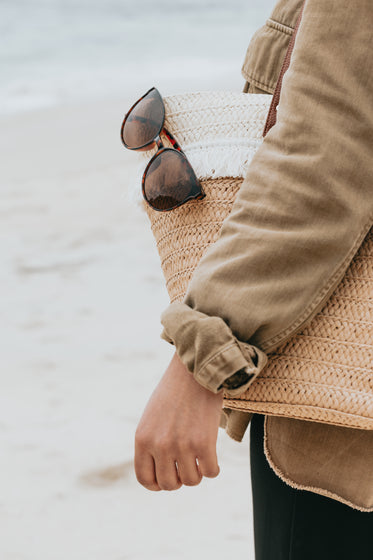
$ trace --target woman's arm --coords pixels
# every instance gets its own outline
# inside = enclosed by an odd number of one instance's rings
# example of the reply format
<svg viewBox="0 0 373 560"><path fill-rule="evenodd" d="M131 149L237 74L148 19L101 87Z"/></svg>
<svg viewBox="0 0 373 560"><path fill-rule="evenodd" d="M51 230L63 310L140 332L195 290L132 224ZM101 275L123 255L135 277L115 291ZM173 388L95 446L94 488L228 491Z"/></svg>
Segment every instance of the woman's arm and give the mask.
<svg viewBox="0 0 373 560"><path fill-rule="evenodd" d="M245 353L254 347L266 352L274 349L314 316L333 292L372 223L373 205L371 174L373 151L373 35L371 29L373 18L373 5L369 0L353 3L343 0L307 0L295 44L290 66L284 77L276 125L270 131L254 156L231 213L224 222L219 239L210 247L197 266L183 302L171 304L162 314L163 338L174 345L181 359L198 382L215 393L223 381L238 369L250 365Z"/></svg>
<svg viewBox="0 0 373 560"><path fill-rule="evenodd" d="M371 171L373 152L373 42L372 38L373 4L368 0L352 3L345 0L306 0L290 66L284 77L277 121L254 156L231 213L225 221L219 238L208 250L198 265L183 302L170 304L162 314L163 338L174 345L177 353L152 397L137 430L135 465L139 480L161 480L159 487L178 488L175 461L188 465L195 484L201 472L194 461L201 454L206 473L218 474L215 446L222 399L220 385L242 367L256 376L265 364L265 353L274 349L314 316L334 290L372 224L373 206ZM184 447L184 435L189 443Z"/></svg>

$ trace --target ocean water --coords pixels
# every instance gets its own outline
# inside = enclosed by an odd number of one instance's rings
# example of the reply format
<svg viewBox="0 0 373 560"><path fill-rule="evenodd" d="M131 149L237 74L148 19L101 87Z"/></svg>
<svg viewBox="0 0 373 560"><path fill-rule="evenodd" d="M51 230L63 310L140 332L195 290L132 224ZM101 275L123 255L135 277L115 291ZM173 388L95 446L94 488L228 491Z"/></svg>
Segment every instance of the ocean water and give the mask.
<svg viewBox="0 0 373 560"><path fill-rule="evenodd" d="M105 96L122 96L126 98L141 93L156 84L164 93L196 89L225 88L240 89L244 83L240 71L247 46L252 35L269 15L276 0L228 0L156 0L0 0L0 30L2 41L0 56L0 114L7 114L42 107Z"/></svg>

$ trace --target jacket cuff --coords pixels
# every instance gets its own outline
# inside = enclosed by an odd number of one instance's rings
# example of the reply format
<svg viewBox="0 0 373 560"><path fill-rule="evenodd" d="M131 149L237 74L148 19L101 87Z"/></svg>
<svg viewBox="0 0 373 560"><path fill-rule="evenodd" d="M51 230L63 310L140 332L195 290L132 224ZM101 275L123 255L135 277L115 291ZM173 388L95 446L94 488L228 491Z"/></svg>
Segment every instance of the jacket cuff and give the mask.
<svg viewBox="0 0 373 560"><path fill-rule="evenodd" d="M164 328L160 336L165 340L175 346L177 354L198 383L212 392L217 393L223 390L228 397L236 397L245 392L266 364L268 360L267 355L260 349L248 343L238 340L223 319L219 317L209 316L190 307L184 303L172 302L161 315L161 322ZM218 389L225 380L242 369L250 376L247 382L243 385L234 389Z"/></svg>

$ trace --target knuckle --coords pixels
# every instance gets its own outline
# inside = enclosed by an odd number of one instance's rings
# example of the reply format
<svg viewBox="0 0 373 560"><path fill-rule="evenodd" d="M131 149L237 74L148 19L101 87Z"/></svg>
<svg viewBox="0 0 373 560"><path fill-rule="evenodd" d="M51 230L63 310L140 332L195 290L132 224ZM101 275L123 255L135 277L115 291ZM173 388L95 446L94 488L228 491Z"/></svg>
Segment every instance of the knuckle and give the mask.
<svg viewBox="0 0 373 560"><path fill-rule="evenodd" d="M172 446L172 441L167 437L162 437L155 442L155 446L159 453L167 453L171 450Z"/></svg>
<svg viewBox="0 0 373 560"><path fill-rule="evenodd" d="M189 449L194 452L199 454L200 453L206 454L207 444L208 440L203 437L204 436L199 436L189 441Z"/></svg>
<svg viewBox="0 0 373 560"><path fill-rule="evenodd" d="M198 448L199 451L204 454L208 453L209 451L212 447L210 440L205 434L200 434L197 440L196 439L196 444Z"/></svg>
<svg viewBox="0 0 373 560"><path fill-rule="evenodd" d="M195 455L195 451L194 446L190 443L188 443L184 442L184 443L180 445L176 452L178 457L184 459L189 457Z"/></svg>
<svg viewBox="0 0 373 560"><path fill-rule="evenodd" d="M176 440L174 444L174 451L177 456L183 455L184 452L186 448L185 447L182 441L178 440Z"/></svg>
<svg viewBox="0 0 373 560"><path fill-rule="evenodd" d="M196 438L191 438L185 439L187 438L176 440L175 447L178 451L188 453L194 454L198 455L201 454L205 455L209 447L208 443L208 439L203 437Z"/></svg>
<svg viewBox="0 0 373 560"><path fill-rule="evenodd" d="M146 432L138 431L135 434L135 444L139 447L144 449L149 447L151 442L150 438Z"/></svg>
<svg viewBox="0 0 373 560"><path fill-rule="evenodd" d="M203 439L199 439L199 451L202 457L214 457L216 454L216 444L209 439L207 438L201 438Z"/></svg>

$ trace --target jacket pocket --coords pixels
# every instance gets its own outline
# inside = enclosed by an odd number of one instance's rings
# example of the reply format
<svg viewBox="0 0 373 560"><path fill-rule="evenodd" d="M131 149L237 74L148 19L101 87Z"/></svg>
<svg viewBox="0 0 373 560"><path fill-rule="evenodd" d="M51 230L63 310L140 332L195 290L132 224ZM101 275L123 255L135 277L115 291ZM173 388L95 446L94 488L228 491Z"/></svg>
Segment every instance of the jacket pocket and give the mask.
<svg viewBox="0 0 373 560"><path fill-rule="evenodd" d="M266 23L254 33L249 44L241 71L242 75L250 85L249 93L273 93L275 88L276 84L290 39L293 33L296 20L302 4L302 0L280 0L276 5Z"/></svg>

